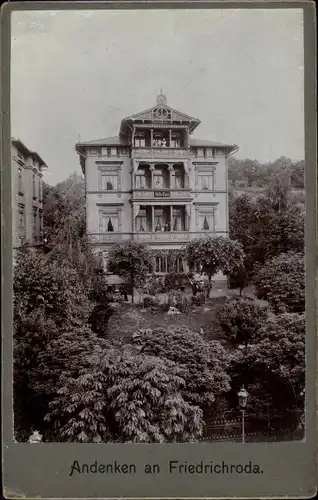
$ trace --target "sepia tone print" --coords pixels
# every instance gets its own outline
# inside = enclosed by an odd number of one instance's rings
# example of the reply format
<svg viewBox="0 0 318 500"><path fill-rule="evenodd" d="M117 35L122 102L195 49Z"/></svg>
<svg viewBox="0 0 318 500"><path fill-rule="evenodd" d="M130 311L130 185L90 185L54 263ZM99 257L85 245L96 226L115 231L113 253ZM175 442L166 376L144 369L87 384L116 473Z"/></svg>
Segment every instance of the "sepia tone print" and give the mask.
<svg viewBox="0 0 318 500"><path fill-rule="evenodd" d="M13 73L12 166L14 290L14 439L18 442L127 443L276 442L304 440L305 419L305 295L304 238L305 205L302 88L303 77L301 11L289 11L290 24L285 23L285 13L241 10L234 16L231 12L190 13L200 24L204 38L191 34L188 59L179 61L180 71L163 77L167 57L171 63L171 45L161 38L150 11L141 13L148 21L142 34L133 12L129 19L121 12L67 12L17 13L13 25ZM51 54L51 33L65 33L71 17L78 30L75 44L65 45L69 61L62 55L63 40L54 39L62 54L55 66L42 60L37 64L35 41L44 40ZM22 49L33 70L31 78L39 93L24 89L25 100L19 109L18 79L23 66L16 53L25 37L32 47ZM208 29L208 17L221 35L226 18L228 38L221 50L214 50L214 63L202 68L208 56L203 41ZM187 15L179 20L175 44L188 40ZM163 48L150 56L146 48L149 34L147 26L153 26L153 37ZM231 55L237 33L242 34L240 62ZM260 60L255 62L246 27L253 31ZM102 71L93 51L100 44L106 48ZM133 44L135 53L117 51L110 43ZM24 117L33 115L27 101L35 102L33 131ZM185 85L181 74L187 71L198 83ZM136 84L129 64L131 56L139 69ZM63 99L54 100L49 75ZM150 79L139 76L156 61ZM178 13L161 12L164 19L170 20ZM103 71L103 82L93 75ZM276 42L278 58L271 55ZM234 77L227 71L231 61ZM280 81L289 81L288 91ZM84 87L78 75L85 75ZM102 89L107 81L108 93Z"/></svg>

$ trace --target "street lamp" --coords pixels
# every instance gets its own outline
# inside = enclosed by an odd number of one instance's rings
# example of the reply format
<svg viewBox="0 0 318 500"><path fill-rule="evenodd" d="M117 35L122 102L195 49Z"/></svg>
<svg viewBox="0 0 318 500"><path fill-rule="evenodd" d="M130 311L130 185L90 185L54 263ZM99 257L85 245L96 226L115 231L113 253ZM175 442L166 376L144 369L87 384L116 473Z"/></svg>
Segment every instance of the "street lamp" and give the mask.
<svg viewBox="0 0 318 500"><path fill-rule="evenodd" d="M242 415L242 443L245 443L245 410L247 402L248 394L248 393L244 387L244 384L238 393L239 404L241 409Z"/></svg>

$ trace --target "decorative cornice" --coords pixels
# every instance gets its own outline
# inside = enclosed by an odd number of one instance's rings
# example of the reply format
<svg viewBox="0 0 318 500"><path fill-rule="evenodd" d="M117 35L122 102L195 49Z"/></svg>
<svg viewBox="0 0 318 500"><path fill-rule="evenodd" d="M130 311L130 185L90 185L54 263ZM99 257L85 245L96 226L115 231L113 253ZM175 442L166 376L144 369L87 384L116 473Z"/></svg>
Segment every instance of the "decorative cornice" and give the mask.
<svg viewBox="0 0 318 500"><path fill-rule="evenodd" d="M122 165L124 162L125 161L115 160L96 160L95 163L102 166Z"/></svg>
<svg viewBox="0 0 318 500"><path fill-rule="evenodd" d="M193 205L198 206L196 205L201 206L209 206L213 205L214 206L219 204L219 202L217 201L212 201L208 202L193 202Z"/></svg>
<svg viewBox="0 0 318 500"><path fill-rule="evenodd" d="M215 166L220 162L216 161L192 161L192 164L195 166Z"/></svg>
<svg viewBox="0 0 318 500"><path fill-rule="evenodd" d="M95 194L100 195L107 194L107 195L111 194L115 194L119 195L124 194L131 194L131 190L127 191L111 190L99 190L97 191L86 191L86 194Z"/></svg>
<svg viewBox="0 0 318 500"><path fill-rule="evenodd" d="M98 203L95 205L100 206L111 206L113 207L124 206L124 203L119 203L119 202L117 203Z"/></svg>

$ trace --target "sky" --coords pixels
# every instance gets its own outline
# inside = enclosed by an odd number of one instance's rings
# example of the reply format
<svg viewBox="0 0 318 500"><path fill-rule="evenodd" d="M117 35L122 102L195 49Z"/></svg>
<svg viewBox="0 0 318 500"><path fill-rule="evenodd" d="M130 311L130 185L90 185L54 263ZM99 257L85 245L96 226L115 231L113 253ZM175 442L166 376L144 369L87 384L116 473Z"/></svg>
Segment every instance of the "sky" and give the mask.
<svg viewBox="0 0 318 500"><path fill-rule="evenodd" d="M64 179L74 171L80 172L79 160L74 148L75 143L118 135L120 119L154 106L161 87L171 107L202 120L193 137L220 142L237 144L240 148L235 157L242 158L248 157L265 163L284 155L295 160L304 158L304 91L303 22L301 9L126 10L30 11L13 12L11 23L11 135L19 138L30 149L38 152L49 167L44 179L52 185Z"/></svg>

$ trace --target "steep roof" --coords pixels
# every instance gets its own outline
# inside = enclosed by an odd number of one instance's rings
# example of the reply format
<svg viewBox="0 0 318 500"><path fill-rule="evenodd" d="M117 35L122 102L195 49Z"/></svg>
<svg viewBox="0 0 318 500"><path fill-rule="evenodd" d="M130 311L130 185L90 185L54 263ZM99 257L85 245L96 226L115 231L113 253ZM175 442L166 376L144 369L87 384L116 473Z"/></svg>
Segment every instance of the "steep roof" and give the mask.
<svg viewBox="0 0 318 500"><path fill-rule="evenodd" d="M100 139L82 142L77 143L76 146L90 146L94 147L103 146L111 146L124 145L128 145L128 142L125 136L115 136L111 137Z"/></svg>
<svg viewBox="0 0 318 500"><path fill-rule="evenodd" d="M105 146L112 146L129 145L129 144L125 136L115 136L107 138L101 139L82 142L75 144L79 147L84 146L98 147ZM228 147L232 148L236 146L234 145L226 144L212 141L193 138L190 138L190 146L195 147Z"/></svg>
<svg viewBox="0 0 318 500"><path fill-rule="evenodd" d="M198 139L194 138L190 138L190 146L195 147L234 147L235 145L230 144L222 143L206 140Z"/></svg>

